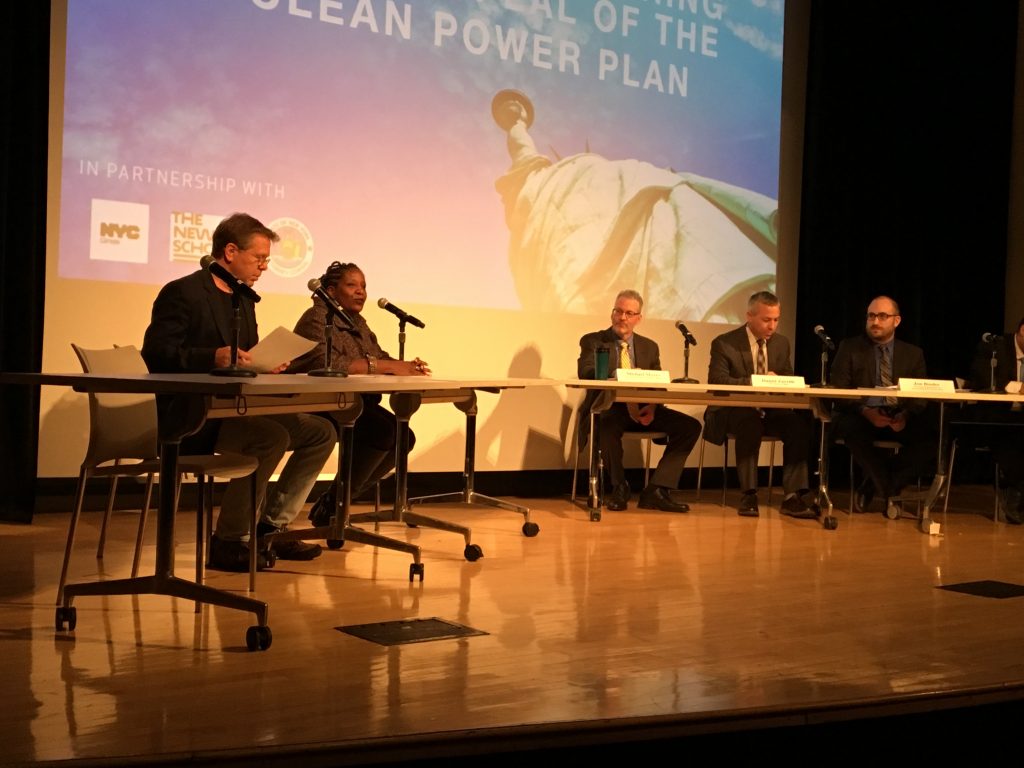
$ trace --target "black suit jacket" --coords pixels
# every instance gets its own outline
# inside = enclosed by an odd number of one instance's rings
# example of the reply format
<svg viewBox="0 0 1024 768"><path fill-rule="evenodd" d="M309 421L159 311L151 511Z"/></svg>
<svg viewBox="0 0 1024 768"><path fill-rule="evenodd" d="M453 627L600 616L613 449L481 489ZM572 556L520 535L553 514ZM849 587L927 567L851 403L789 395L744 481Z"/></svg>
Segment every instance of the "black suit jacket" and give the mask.
<svg viewBox="0 0 1024 768"><path fill-rule="evenodd" d="M847 388L876 387L877 352L875 343L865 335L841 340L831 365L830 374L830 383L837 388ZM902 377L927 378L927 373L923 349L895 338L892 363L894 384ZM860 400L840 399L834 405L835 410L841 412L858 412L863 404ZM910 413L921 413L926 407L925 401L900 399L900 408Z"/></svg>
<svg viewBox="0 0 1024 768"><path fill-rule="evenodd" d="M735 329L720 335L713 340L710 353L708 384L749 385L756 368L750 348L745 324ZM785 376L793 375L789 340L780 334L774 334L766 342L767 367L770 372ZM726 440L727 422L721 416L728 408L710 405L705 412L704 437L710 442L720 445Z"/></svg>
<svg viewBox="0 0 1024 768"><path fill-rule="evenodd" d="M231 345L233 336L231 298L218 289L208 271L200 270L169 283L162 288L154 301L150 325L145 332L142 355L151 373L207 373L215 367L216 349ZM258 333L253 302L240 295L239 349L248 350L258 342ZM215 444L219 421L207 421L200 430L182 443L182 451L186 453L211 453ZM168 398L158 398L158 410L162 415L169 403Z"/></svg>
<svg viewBox="0 0 1024 768"><path fill-rule="evenodd" d="M578 379L596 379L595 351L600 347L607 347L609 351L609 374L611 378L618 367L618 343L620 339L610 327L604 330L587 334L580 338L580 355L577 363ZM659 347L655 341L634 333L633 340L635 366L642 369L653 370L661 370ZM593 389L586 394L578 415L578 445L583 447L589 434L591 408L599 393Z"/></svg>
<svg viewBox="0 0 1024 768"><path fill-rule="evenodd" d="M210 273L204 269L168 283L162 288L154 301L150 324L145 333L142 355L152 373L205 373L214 368L216 349L232 344L233 331L229 297L217 288ZM258 342L258 331L253 303L242 295L239 299L240 314L239 349L248 350Z"/></svg>

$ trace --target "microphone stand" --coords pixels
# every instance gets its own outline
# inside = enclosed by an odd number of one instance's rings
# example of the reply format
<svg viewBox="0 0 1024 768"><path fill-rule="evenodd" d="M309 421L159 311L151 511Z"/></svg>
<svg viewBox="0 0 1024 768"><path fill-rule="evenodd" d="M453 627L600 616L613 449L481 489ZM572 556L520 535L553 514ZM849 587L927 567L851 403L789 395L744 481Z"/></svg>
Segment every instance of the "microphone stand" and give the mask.
<svg viewBox="0 0 1024 768"><path fill-rule="evenodd" d="M334 318L329 309L325 316L324 334L325 344L325 367L307 372L309 376L334 377L343 377L348 376L346 372L334 369L332 364L333 342L333 328Z"/></svg>
<svg viewBox="0 0 1024 768"><path fill-rule="evenodd" d="M995 381L995 374L998 362L997 359L997 349L993 343L990 364L990 387L988 391L993 393L997 391Z"/></svg>
<svg viewBox="0 0 1024 768"><path fill-rule="evenodd" d="M406 337L406 318L399 318L399 351L398 360L404 360L404 352Z"/></svg>
<svg viewBox="0 0 1024 768"><path fill-rule="evenodd" d="M699 383L698 380L689 376L690 349L691 345L689 339L684 336L684 377L682 378L673 379L673 383Z"/></svg>
<svg viewBox="0 0 1024 768"><path fill-rule="evenodd" d="M827 382L827 376L826 372L827 368L828 352L828 344L822 341L821 348L820 381L819 383L810 385L813 387L818 388L827 388L831 386Z"/></svg>
<svg viewBox="0 0 1024 768"><path fill-rule="evenodd" d="M240 296L238 292L232 291L232 300L233 315L232 320L232 337L230 350L231 362L227 368L215 368L209 373L216 376L243 377L254 377L258 374L253 370L239 366L237 362L240 331L241 314L240 307Z"/></svg>

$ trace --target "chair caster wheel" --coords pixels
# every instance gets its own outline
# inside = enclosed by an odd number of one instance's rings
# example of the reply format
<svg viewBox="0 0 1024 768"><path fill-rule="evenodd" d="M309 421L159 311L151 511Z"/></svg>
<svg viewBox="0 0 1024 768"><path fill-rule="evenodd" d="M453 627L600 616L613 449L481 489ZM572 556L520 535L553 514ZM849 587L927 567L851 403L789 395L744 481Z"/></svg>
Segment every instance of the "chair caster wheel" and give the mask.
<svg viewBox="0 0 1024 768"><path fill-rule="evenodd" d="M344 540L334 539L327 539L326 542L328 549L332 550L336 550L341 549L344 545Z"/></svg>
<svg viewBox="0 0 1024 768"><path fill-rule="evenodd" d="M539 525L535 523L531 522L525 522L522 527L522 533L527 537L535 537L539 532Z"/></svg>
<svg viewBox="0 0 1024 768"><path fill-rule="evenodd" d="M471 544L466 546L464 552L464 556L467 561L474 562L482 557L483 557L483 550L477 545Z"/></svg>
<svg viewBox="0 0 1024 768"><path fill-rule="evenodd" d="M414 576L418 576L421 583L423 582L424 576L424 564L420 563L414 563L410 565L409 572L409 582L412 583L414 579Z"/></svg>
<svg viewBox="0 0 1024 768"><path fill-rule="evenodd" d="M823 526L826 530L835 530L838 526L838 522L836 518L832 516L829 516L824 518L822 522Z"/></svg>
<svg viewBox="0 0 1024 768"><path fill-rule="evenodd" d="M601 514L600 510L594 510L590 512L590 522L599 522L601 519Z"/></svg>
<svg viewBox="0 0 1024 768"><path fill-rule="evenodd" d="M262 626L258 625L249 627L246 633L246 644L249 651L267 650L272 645L272 634L269 626Z"/></svg>
<svg viewBox="0 0 1024 768"><path fill-rule="evenodd" d="M56 631L74 631L77 621L77 609L73 606L67 607L61 606L56 608L55 617ZM67 625L65 628L65 622Z"/></svg>

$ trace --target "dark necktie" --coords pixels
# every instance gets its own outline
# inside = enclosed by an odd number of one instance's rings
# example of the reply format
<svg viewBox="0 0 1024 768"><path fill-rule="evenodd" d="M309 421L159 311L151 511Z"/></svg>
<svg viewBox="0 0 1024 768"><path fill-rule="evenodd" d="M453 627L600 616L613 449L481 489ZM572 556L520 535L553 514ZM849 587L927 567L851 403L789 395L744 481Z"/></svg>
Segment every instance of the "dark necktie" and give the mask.
<svg viewBox="0 0 1024 768"><path fill-rule="evenodd" d="M881 346L880 351L881 357L879 369L880 382L882 387L891 387L893 384L892 371L892 363L889 354L889 350L887 346ZM888 406L893 406L897 404L897 398L891 397L885 397L885 404Z"/></svg>
<svg viewBox="0 0 1024 768"><path fill-rule="evenodd" d="M757 339L758 349L756 367L756 373L762 375L767 374L766 349L765 339Z"/></svg>

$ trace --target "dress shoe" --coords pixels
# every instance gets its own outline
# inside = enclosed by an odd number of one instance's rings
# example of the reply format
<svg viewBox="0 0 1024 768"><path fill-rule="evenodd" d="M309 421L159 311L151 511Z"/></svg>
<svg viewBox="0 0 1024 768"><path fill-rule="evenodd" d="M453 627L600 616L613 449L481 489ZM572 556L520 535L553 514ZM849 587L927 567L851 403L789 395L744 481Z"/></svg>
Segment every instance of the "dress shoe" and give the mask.
<svg viewBox="0 0 1024 768"><path fill-rule="evenodd" d="M209 559L209 569L232 572L249 572L249 548L247 542L220 539L215 534L210 540ZM257 570L263 570L270 567L269 560L265 552L260 551L257 556Z"/></svg>
<svg viewBox="0 0 1024 768"><path fill-rule="evenodd" d="M622 482L614 487L605 504L606 508L613 511L621 511L627 509L631 491L628 483Z"/></svg>
<svg viewBox="0 0 1024 768"><path fill-rule="evenodd" d="M689 506L684 503L674 501L671 497L668 488L661 486L651 484L644 488L639 497L638 507L644 509L654 509L671 512L684 513L689 511Z"/></svg>
<svg viewBox="0 0 1024 768"><path fill-rule="evenodd" d="M308 517L314 527L322 527L328 525L336 507L335 497L333 491L325 491L312 506L308 514Z"/></svg>
<svg viewBox="0 0 1024 768"><path fill-rule="evenodd" d="M756 492L750 491L743 494L738 506L738 515L748 517L759 517L759 510Z"/></svg>
<svg viewBox="0 0 1024 768"><path fill-rule="evenodd" d="M799 495L795 494L784 499L780 506L781 513L798 519L811 519L816 517L816 513L809 507Z"/></svg>
<svg viewBox="0 0 1024 768"><path fill-rule="evenodd" d="M866 479L858 488L855 495L855 512L866 512L874 498L875 489L872 481Z"/></svg>
<svg viewBox="0 0 1024 768"><path fill-rule="evenodd" d="M277 559L299 561L308 561L319 557L322 551L321 545L299 540L284 540L270 539L270 548ZM265 535L281 532L278 528L267 522L260 522L257 527L257 534L261 542Z"/></svg>

